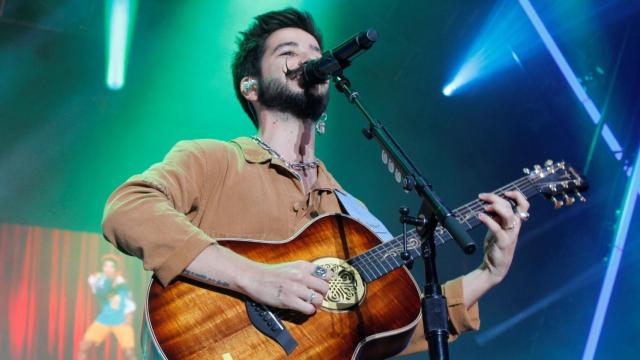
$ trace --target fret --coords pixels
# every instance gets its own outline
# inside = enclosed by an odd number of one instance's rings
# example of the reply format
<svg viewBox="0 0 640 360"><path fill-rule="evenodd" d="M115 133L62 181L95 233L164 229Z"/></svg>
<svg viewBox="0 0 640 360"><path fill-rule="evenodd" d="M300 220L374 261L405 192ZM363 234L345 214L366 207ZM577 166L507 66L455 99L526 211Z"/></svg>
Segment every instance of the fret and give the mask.
<svg viewBox="0 0 640 360"><path fill-rule="evenodd" d="M378 278L371 272L366 260L368 256L369 252L366 252L354 258L348 260L347 262L357 270L363 278L364 282L370 282Z"/></svg>
<svg viewBox="0 0 640 360"><path fill-rule="evenodd" d="M466 221L466 216L464 212L461 208L460 210L456 210L452 211L452 214L456 219L467 231L473 228L470 226Z"/></svg>
<svg viewBox="0 0 640 360"><path fill-rule="evenodd" d="M381 262L382 268L384 271L381 273L385 274L393 270L398 267L394 267L391 263L390 260L386 260Z"/></svg>
<svg viewBox="0 0 640 360"><path fill-rule="evenodd" d="M403 236L400 235L387 242L379 245L362 254L347 261L360 272L365 282L370 282L381 277L407 263L400 258L403 247ZM484 202L478 199L474 200L452 211L452 213L461 225L468 231L482 224L477 217L478 213L484 210ZM504 193L508 191L519 191L528 198L539 193L529 176L525 176L492 192L504 198ZM449 241L453 238L449 232L442 226L438 224L434 232L434 241L436 245L441 245ZM408 244L408 250L414 258L422 256L419 241L417 244ZM407 230L407 240L419 239L419 235L416 229Z"/></svg>
<svg viewBox="0 0 640 360"><path fill-rule="evenodd" d="M377 279L378 278L383 275L376 263L379 263L378 259L375 253L372 253L373 256L370 256L368 260L367 266L372 270L371 273L373 277Z"/></svg>
<svg viewBox="0 0 640 360"><path fill-rule="evenodd" d="M465 210L465 215L464 220L465 218L465 222L469 227L469 229L473 229L475 226L475 224L471 223L472 219L476 218L477 216L477 212L475 211L468 204L464 206Z"/></svg>
<svg viewBox="0 0 640 360"><path fill-rule="evenodd" d="M392 261L393 260L395 267L392 268L392 270L403 265L404 264L399 263L397 257L391 257Z"/></svg>

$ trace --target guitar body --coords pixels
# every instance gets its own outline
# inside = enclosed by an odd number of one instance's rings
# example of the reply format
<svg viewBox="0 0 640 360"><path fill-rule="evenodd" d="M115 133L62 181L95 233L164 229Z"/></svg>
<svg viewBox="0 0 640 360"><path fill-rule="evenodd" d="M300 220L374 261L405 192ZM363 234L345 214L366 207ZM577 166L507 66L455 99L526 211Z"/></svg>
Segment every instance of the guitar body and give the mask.
<svg viewBox="0 0 640 360"><path fill-rule="evenodd" d="M273 340L264 335L254 327L247 314L244 296L217 288L203 285L181 278L166 287L153 280L149 288L147 308L147 325L157 348L168 359L378 359L391 357L403 350L408 343L420 318L420 292L414 280L405 267L400 267L365 285L364 293L355 305L345 310L322 308L313 315L292 321L283 318L284 325L298 345L289 355ZM220 244L243 256L264 263L278 263L299 260L312 261L323 258L349 259L379 245L380 241L369 229L350 217L338 213L316 218L291 238L277 243L243 239L219 240Z"/></svg>

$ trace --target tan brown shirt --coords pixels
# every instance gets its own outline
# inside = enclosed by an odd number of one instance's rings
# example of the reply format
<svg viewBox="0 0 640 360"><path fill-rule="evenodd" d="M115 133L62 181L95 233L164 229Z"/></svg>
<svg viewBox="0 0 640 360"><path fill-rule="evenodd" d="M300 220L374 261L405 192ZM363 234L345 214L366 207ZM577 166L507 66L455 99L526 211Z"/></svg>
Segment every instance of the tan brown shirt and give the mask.
<svg viewBox="0 0 640 360"><path fill-rule="evenodd" d="M333 190L342 188L320 162L317 180L309 193L305 193L302 182L279 160L271 155L249 138L243 137L227 142L208 140L181 141L173 148L161 163L155 164L143 173L132 177L114 191L107 202L103 222L104 236L122 251L142 259L145 268L154 272L162 284L166 285L183 271L204 248L214 243L216 238L248 238L264 240L280 240L288 238L309 221L320 214L343 212ZM460 277L443 286L448 302L453 335L479 327L478 309L475 304L468 312L463 303L462 281Z"/></svg>

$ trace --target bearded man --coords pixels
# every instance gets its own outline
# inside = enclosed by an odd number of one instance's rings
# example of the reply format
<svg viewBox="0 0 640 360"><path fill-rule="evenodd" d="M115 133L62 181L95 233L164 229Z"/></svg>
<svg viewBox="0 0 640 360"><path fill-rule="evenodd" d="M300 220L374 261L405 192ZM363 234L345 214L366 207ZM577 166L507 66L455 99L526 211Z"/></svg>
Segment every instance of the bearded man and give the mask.
<svg viewBox="0 0 640 360"><path fill-rule="evenodd" d="M124 252L141 258L146 269L150 269L164 286L180 276L242 294L261 304L311 315L319 309L330 286L331 274L319 274L317 266L306 260L267 265L244 257L217 243L216 239L251 239L274 242L289 238L315 218L326 214L347 212L346 208L356 203L344 190L315 155L315 125L328 103L328 83L306 86L299 77L290 77L291 71L322 54L322 38L309 14L291 8L260 15L240 37L232 68L234 89L242 107L257 129L257 135L228 141L206 140L182 141L173 148L162 162L133 177L117 189L108 200L103 225L105 237ZM493 217L481 214L479 219L489 227L484 260L477 269L466 275L448 282L442 287L447 298L450 323L449 331L452 337L479 327L477 300L503 279L510 267L521 223L508 202L494 194L481 194L480 198L488 204L486 209ZM413 338L403 353L408 353L427 349L420 321ZM521 193L506 193L525 212L529 205Z"/></svg>

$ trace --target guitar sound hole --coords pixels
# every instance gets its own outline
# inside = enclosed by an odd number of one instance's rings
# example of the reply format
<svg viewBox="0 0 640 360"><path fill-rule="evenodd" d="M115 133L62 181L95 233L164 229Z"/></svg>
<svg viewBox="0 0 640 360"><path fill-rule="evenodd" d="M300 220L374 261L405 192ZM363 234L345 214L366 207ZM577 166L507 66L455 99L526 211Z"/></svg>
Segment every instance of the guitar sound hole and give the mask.
<svg viewBox="0 0 640 360"><path fill-rule="evenodd" d="M331 257L325 257L314 260L313 263L323 267L331 271L335 274L330 283L330 289L322 304L322 308L329 311L346 311L360 304L365 297L366 287L358 271L344 260Z"/></svg>

